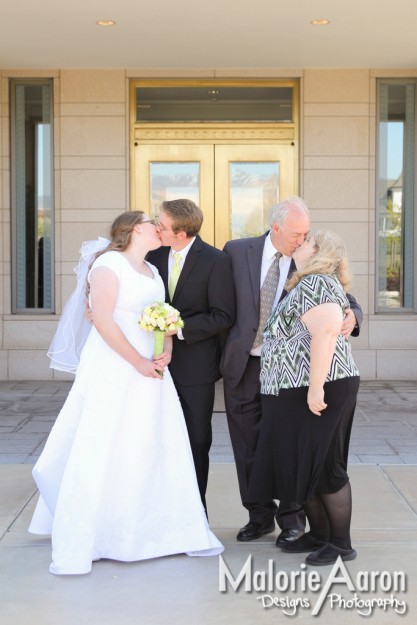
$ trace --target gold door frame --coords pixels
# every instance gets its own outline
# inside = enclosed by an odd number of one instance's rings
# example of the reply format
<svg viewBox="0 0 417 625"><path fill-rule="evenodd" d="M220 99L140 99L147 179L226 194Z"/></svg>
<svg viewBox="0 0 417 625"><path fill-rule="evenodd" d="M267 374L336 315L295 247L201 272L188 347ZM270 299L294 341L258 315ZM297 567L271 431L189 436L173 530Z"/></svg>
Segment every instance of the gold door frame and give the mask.
<svg viewBox="0 0 417 625"><path fill-rule="evenodd" d="M214 225L215 221L214 208L214 151L212 145L185 144L171 144L167 145L157 144L140 144L135 147L135 169L134 176L135 180L141 180L141 185L136 190L135 208L152 213L150 205L150 166L151 161L168 162L187 162L198 162L200 173L199 187L200 191L200 203L204 213L204 219L201 234L202 238L209 243L214 243Z"/></svg>
<svg viewBox="0 0 417 625"><path fill-rule="evenodd" d="M294 172L295 147L291 145L280 144L254 144L246 145L235 144L233 145L217 145L215 155L215 177L216 181L214 202L215 210L215 223L214 234L216 246L220 248L231 238L230 225L231 208L230 203L230 163L265 162L278 162L280 170L279 181L279 198L283 199L296 194Z"/></svg>
<svg viewBox="0 0 417 625"><path fill-rule="evenodd" d="M218 146L222 145L237 146L263 146L271 153L266 146L275 146L276 152L273 160L279 160L284 147L291 148L291 164L285 167L285 175L290 177L284 185L285 195L298 193L299 111L299 86L297 80L245 79L226 80L206 79L140 79L130 81L130 203L131 209L142 208L148 211L149 203L149 189L137 189L138 169L140 163L138 146L164 146L169 152L187 154L179 146L189 146L189 155L186 160L196 160L190 156L205 145ZM136 88L140 87L171 87L190 86L194 87L249 86L291 86L293 90L293 122L247 123L236 122L180 123L136 123ZM214 207L207 210L211 204L206 202L205 215L205 224L202 234L208 242L212 242L216 231L216 243L227 240L227 216L216 213ZM141 205L137 204L140 198Z"/></svg>

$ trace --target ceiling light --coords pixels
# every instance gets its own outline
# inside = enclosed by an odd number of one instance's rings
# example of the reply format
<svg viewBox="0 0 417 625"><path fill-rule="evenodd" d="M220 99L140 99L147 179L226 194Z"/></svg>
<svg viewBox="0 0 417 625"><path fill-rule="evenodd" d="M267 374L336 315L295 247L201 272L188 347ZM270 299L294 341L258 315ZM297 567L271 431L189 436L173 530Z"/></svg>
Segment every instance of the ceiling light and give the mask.
<svg viewBox="0 0 417 625"><path fill-rule="evenodd" d="M96 24L100 26L113 26L117 23L115 21L111 20L100 20L96 21Z"/></svg>
<svg viewBox="0 0 417 625"><path fill-rule="evenodd" d="M326 25L330 24L330 21L326 19L315 19L317 20L312 20L310 23L313 25Z"/></svg>

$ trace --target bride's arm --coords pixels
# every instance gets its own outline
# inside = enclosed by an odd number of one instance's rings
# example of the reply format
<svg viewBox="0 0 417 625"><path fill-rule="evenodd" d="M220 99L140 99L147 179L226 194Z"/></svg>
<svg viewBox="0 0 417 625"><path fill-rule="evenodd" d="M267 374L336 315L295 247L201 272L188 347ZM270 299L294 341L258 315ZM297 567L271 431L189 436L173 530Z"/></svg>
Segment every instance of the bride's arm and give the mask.
<svg viewBox="0 0 417 625"><path fill-rule="evenodd" d="M115 274L109 269L105 267L97 267L90 272L90 286L91 306L94 313L94 326L107 344L123 358L131 364L143 375L147 377L161 378L157 368L161 369L161 365L157 366L153 361L142 357L126 338L118 325L113 318L119 287L119 281Z"/></svg>

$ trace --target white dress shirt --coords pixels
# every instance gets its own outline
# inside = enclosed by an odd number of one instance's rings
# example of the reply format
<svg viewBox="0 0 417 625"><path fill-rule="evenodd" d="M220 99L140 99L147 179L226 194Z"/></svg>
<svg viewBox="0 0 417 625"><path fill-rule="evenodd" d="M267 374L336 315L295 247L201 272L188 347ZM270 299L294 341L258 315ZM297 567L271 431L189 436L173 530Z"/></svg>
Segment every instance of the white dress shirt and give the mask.
<svg viewBox="0 0 417 625"><path fill-rule="evenodd" d="M187 255L191 247L195 240L194 236L189 243L183 249L176 251L171 248L169 253L168 262L168 285L170 277L175 261L173 254L176 253L181 255L181 259L179 264L180 268L180 271L182 271L185 261ZM177 332L177 338L181 340L185 340L184 339L181 327Z"/></svg>
<svg viewBox="0 0 417 625"><path fill-rule="evenodd" d="M270 267L275 259L275 255L278 250L274 246L271 239L271 233L269 233L265 239L262 258L260 282L260 287L262 288L263 283ZM288 275L292 258L289 256L282 255L279 262L280 272L279 281L272 310L275 308L282 294ZM260 356L263 345L261 345L250 351L252 356Z"/></svg>
<svg viewBox="0 0 417 625"><path fill-rule="evenodd" d="M191 247L195 240L195 237L193 237L186 247L180 250L176 250L170 249L168 260L168 283L171 273L172 269L174 265L175 261L173 254L176 253L181 255L180 266L180 271L182 270L187 255Z"/></svg>

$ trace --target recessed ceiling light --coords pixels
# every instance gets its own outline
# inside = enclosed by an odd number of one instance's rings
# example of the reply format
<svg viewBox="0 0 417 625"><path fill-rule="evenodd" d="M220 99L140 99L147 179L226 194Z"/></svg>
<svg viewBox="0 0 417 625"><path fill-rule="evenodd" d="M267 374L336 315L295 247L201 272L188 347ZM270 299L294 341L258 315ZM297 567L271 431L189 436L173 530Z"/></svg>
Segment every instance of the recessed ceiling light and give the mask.
<svg viewBox="0 0 417 625"><path fill-rule="evenodd" d="M96 24L100 26L113 26L117 23L115 21L111 20L100 20L96 21Z"/></svg>
<svg viewBox="0 0 417 625"><path fill-rule="evenodd" d="M330 21L326 19L315 19L317 20L312 20L310 23L313 25L326 25L330 24Z"/></svg>

